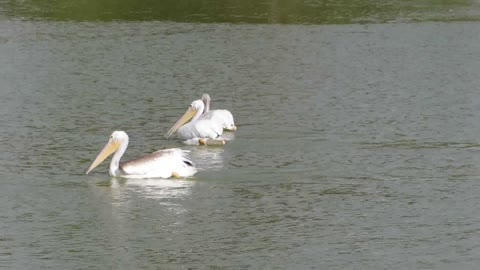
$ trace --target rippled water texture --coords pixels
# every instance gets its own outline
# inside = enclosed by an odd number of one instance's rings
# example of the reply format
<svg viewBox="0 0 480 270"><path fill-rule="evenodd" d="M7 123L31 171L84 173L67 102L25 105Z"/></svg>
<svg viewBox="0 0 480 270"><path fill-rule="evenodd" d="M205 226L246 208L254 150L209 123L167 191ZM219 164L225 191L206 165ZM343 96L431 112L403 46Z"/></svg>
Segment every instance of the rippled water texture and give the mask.
<svg viewBox="0 0 480 270"><path fill-rule="evenodd" d="M196 269L200 268L273 269L475 269L479 262L480 244L479 112L480 28L477 22L344 25L245 25L160 22L69 22L2 20L0 30L0 269ZM131 137L126 159L166 147L185 147L201 171L189 180L132 180L110 179L106 163L87 176L83 173L114 130L125 130ZM211 95L214 108L228 108L233 112L239 129L226 147L188 147L162 136L192 101L206 92Z"/></svg>

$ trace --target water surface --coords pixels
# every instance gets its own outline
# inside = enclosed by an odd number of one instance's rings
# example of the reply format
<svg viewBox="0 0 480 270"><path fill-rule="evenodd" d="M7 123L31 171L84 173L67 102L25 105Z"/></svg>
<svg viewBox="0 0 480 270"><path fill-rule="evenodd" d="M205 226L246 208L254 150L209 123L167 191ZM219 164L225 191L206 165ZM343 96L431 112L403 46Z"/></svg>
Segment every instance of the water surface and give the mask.
<svg viewBox="0 0 480 270"><path fill-rule="evenodd" d="M385 24L315 25L211 24L152 21L130 22L68 21L5 19L0 22L0 206L0 267L11 269L177 269L192 268L281 269L474 269L479 262L479 140L480 29L477 22L434 22ZM114 130L125 130L131 137L125 159L166 147L185 147L201 171L189 180L132 180L110 179L106 163L87 176L83 173ZM223 148L187 147L162 136L191 102L206 92L212 96L213 107L231 109L239 128L233 139Z"/></svg>

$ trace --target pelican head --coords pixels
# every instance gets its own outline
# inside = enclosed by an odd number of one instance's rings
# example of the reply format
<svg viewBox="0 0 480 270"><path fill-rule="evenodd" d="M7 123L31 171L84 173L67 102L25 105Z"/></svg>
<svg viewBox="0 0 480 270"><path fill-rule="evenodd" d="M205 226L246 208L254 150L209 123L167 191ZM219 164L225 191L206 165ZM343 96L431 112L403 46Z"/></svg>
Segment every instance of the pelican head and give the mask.
<svg viewBox="0 0 480 270"><path fill-rule="evenodd" d="M99 165L107 158L114 153L117 152L120 147L123 146L123 151L125 151L129 139L127 134L123 131L114 131L111 135L109 140L108 142L97 156L93 163L91 164L86 173L87 174L90 172Z"/></svg>
<svg viewBox="0 0 480 270"><path fill-rule="evenodd" d="M178 119L176 123L172 126L165 136L167 138L168 138L176 131L186 123L190 120L195 120L203 113L204 107L202 100L196 100L192 102L187 110L180 119Z"/></svg>

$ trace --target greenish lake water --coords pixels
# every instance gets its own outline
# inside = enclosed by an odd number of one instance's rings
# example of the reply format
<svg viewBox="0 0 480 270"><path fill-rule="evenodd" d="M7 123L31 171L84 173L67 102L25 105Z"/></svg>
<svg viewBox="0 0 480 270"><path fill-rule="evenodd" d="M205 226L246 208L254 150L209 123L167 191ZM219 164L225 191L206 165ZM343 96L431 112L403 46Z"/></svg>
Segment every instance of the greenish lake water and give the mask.
<svg viewBox="0 0 480 270"><path fill-rule="evenodd" d="M479 1L182 1L0 1L0 268L11 269L476 269L480 261L480 143L480 23ZM108 177L108 164L101 165L90 175L83 174L114 130L124 130L131 136L125 159L168 147L180 147L191 150L191 158L201 170L193 178L178 180L123 180ZM239 129L226 146L212 148L184 146L176 139L165 140L164 135L190 102L209 92L213 108L228 108L234 115Z"/></svg>

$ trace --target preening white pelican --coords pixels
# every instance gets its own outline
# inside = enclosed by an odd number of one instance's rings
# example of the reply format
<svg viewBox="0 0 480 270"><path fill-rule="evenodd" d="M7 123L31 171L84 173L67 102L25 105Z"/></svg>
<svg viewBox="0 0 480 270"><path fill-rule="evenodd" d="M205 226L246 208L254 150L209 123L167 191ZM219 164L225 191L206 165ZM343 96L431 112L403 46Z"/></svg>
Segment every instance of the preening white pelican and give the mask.
<svg viewBox="0 0 480 270"><path fill-rule="evenodd" d="M213 110L209 110L210 106L210 97L207 93L202 96L202 100L205 106L203 115L202 115L201 119L210 119L220 124L221 125L223 129L230 131L234 131L237 129L234 123L234 119L233 116L230 111L223 109Z"/></svg>
<svg viewBox="0 0 480 270"><path fill-rule="evenodd" d="M168 138L175 132L187 144L223 144L225 143L220 137L223 132L222 126L217 122L210 119L205 119L201 118L204 108L204 103L200 100L194 100L184 114L170 129L165 136Z"/></svg>
<svg viewBox="0 0 480 270"><path fill-rule="evenodd" d="M185 177L192 176L196 171L194 165L186 156L187 151L176 148L162 150L125 162L120 163L121 158L125 152L128 145L129 139L128 135L123 131L113 131L108 142L87 170L86 175L90 172L107 158L114 153L113 157L110 164L109 173L112 176L116 176L128 178L156 178Z"/></svg>

